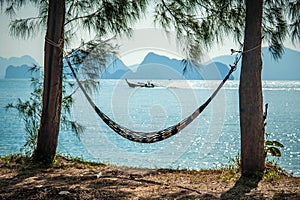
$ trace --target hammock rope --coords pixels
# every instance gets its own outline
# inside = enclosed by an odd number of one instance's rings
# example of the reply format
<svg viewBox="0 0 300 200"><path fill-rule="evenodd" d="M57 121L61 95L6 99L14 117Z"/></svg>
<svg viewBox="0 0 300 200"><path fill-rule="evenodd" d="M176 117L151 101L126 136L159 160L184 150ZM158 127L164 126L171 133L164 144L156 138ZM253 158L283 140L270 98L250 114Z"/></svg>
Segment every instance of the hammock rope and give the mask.
<svg viewBox="0 0 300 200"><path fill-rule="evenodd" d="M73 67L72 66L71 62L67 56L66 61L72 73L84 95L88 101L90 105L101 119L102 119L104 123L108 125L111 129L124 138L134 142L143 143L152 143L161 141L171 137L175 135L181 131L190 124L193 120L197 118L200 114L210 103L214 98L233 72L235 71L238 63L242 55L239 51L235 58L235 61L233 65L229 65L230 69L228 73L219 85L207 100L200 106L190 115L176 124L159 131L147 132L134 131L127 128L115 122L102 112L93 101L81 83L77 76Z"/></svg>

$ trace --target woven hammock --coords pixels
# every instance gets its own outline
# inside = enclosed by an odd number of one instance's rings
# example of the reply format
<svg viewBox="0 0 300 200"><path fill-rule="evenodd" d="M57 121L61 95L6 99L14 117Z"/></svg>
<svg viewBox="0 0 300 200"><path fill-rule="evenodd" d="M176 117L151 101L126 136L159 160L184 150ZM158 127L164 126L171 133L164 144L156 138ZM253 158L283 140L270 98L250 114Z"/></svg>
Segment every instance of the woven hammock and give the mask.
<svg viewBox="0 0 300 200"><path fill-rule="evenodd" d="M238 62L241 57L237 58L233 66L230 65L231 68L228 73L216 89L206 101L200 106L190 115L181 121L174 125L166 128L162 130L150 132L143 132L131 130L117 123L111 119L100 110L95 104L90 97L78 78L72 65L68 57L66 59L67 63L71 70L72 74L76 80L79 86L89 103L97 114L103 121L106 124L115 132L121 136L127 139L135 142L144 143L152 143L161 141L171 137L177 134L187 126L195 119L199 116L201 112L205 109L214 98L236 68Z"/></svg>

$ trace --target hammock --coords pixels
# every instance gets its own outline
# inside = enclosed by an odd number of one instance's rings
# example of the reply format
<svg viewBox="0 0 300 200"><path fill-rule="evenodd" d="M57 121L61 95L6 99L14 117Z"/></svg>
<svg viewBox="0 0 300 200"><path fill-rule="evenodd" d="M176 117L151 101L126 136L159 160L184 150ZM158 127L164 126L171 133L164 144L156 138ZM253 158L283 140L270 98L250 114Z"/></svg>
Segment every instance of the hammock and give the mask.
<svg viewBox="0 0 300 200"><path fill-rule="evenodd" d="M194 119L198 117L201 112L205 109L214 98L236 68L238 62L241 57L240 55L239 59L237 56L234 65L230 65L231 68L228 73L216 89L206 101L200 106L190 115L178 123L174 125L159 131L149 132L144 132L134 131L127 128L115 122L106 115L97 107L88 94L78 78L72 65L68 57L66 57L67 63L71 70L72 74L76 80L79 86L89 103L98 115L103 121L106 124L119 135L129 140L140 143L152 143L161 141L166 139L177 134L178 133L191 123Z"/></svg>

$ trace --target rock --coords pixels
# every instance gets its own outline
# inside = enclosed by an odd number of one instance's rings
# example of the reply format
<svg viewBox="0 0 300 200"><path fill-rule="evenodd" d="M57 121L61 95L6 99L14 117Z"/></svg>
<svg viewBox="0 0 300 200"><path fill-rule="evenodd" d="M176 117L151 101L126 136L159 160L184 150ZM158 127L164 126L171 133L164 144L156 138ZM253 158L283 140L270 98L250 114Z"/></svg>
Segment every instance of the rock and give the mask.
<svg viewBox="0 0 300 200"><path fill-rule="evenodd" d="M95 172L85 172L83 173L79 176L88 177L93 177L100 178L102 176L102 172L97 172L99 173Z"/></svg>
<svg viewBox="0 0 300 200"><path fill-rule="evenodd" d="M99 178L102 176L102 172L100 172L96 175L98 179Z"/></svg>
<svg viewBox="0 0 300 200"><path fill-rule="evenodd" d="M61 191L57 194L62 195L67 195L71 193L68 191Z"/></svg>

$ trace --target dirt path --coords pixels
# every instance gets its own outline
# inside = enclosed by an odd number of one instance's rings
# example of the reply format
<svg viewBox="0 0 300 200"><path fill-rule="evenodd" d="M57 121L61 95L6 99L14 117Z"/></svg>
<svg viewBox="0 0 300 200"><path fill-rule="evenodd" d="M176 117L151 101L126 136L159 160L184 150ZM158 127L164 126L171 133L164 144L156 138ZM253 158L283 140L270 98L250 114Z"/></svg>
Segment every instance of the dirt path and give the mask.
<svg viewBox="0 0 300 200"><path fill-rule="evenodd" d="M295 199L300 200L300 178L279 174L270 175L262 180L240 178L239 173L233 170L210 170L198 171L176 170L161 170L142 169L87 163L72 160L68 160L60 157L55 165L51 168L45 169L29 164L25 161L16 159L10 160L4 159L0 159L0 199L104 199Z"/></svg>

